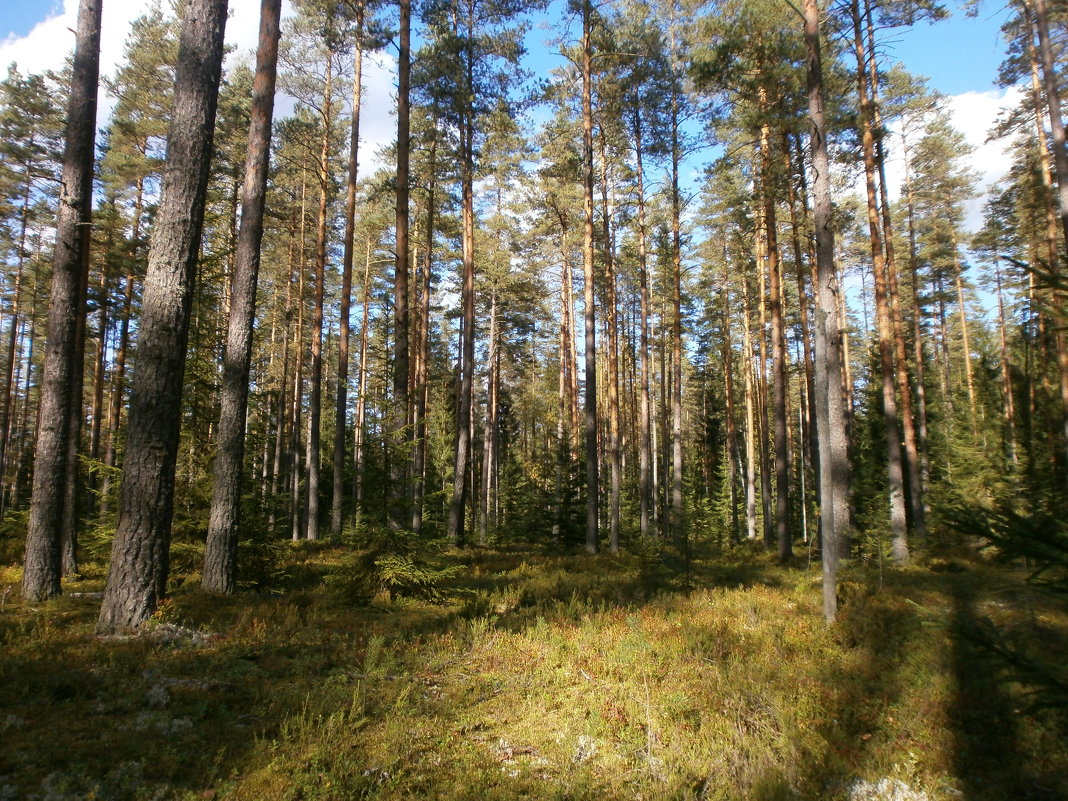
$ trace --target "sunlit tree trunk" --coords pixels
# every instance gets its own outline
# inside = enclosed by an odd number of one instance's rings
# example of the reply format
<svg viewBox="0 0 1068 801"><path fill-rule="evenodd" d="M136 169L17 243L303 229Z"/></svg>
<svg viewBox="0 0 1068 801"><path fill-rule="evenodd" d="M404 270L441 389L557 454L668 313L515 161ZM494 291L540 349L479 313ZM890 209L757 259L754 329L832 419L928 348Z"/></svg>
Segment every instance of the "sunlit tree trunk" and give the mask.
<svg viewBox="0 0 1068 801"><path fill-rule="evenodd" d="M345 228L343 240L342 281L340 304L338 374L335 408L332 474L331 536L340 537L343 525L345 449L346 444L351 316L352 275L354 255L355 217L358 169L360 122L362 99L363 33L364 7L361 1L356 8L355 51L347 183L346 187Z"/></svg>
<svg viewBox="0 0 1068 801"><path fill-rule="evenodd" d="M108 581L96 630L102 633L136 628L151 616L166 587L183 377L196 263L199 249L223 52L227 0L190 0L183 18L172 115L160 205L153 228L138 347L138 362L132 388L119 512Z"/></svg>

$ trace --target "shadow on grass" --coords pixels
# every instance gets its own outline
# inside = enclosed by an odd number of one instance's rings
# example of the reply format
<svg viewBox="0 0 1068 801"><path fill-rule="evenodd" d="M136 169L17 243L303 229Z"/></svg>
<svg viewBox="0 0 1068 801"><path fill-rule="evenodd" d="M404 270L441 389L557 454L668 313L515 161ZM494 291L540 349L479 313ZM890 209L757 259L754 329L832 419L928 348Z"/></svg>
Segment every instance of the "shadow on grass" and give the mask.
<svg viewBox="0 0 1068 801"><path fill-rule="evenodd" d="M989 630L977 608L983 597L973 582L957 578L952 583L953 610L952 621L952 660L957 689L950 717L956 745L956 769L966 801L998 801L1011 798L1026 801L1054 801L1064 798L1065 778L1042 774L1036 767L1036 755L1027 753L1021 746L1021 726L1031 724L1028 718L1022 716L1024 699L1010 695L1004 672L1006 665L986 644Z"/></svg>

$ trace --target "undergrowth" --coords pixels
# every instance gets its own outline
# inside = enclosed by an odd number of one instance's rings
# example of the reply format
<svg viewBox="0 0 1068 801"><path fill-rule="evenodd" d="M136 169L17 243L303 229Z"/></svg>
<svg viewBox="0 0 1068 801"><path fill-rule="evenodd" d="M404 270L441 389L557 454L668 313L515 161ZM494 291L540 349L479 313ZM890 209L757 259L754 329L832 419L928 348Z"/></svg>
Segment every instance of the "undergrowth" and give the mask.
<svg viewBox="0 0 1068 801"><path fill-rule="evenodd" d="M671 554L646 546L633 556L550 555L536 550L418 552L411 543L364 539L355 544L287 544L265 561L286 592L244 592L226 599L202 594L192 576L176 589L156 620L205 634L186 643L143 638L103 642L92 635L104 575L93 567L57 601L32 607L17 597L18 568L0 568L0 593L12 586L0 613L0 799L508 799L859 799L857 788L895 781L928 799L1068 798L1068 753L1061 721L1052 710L1027 707L1027 687L1007 682L961 635L979 619L1012 620L1014 633L1066 654L1068 616L1004 570L965 561L950 570L915 568L869 575L856 566L843 570L842 613L834 628L822 623L818 569L777 566L763 552L742 548L688 558L685 581L671 567Z"/></svg>

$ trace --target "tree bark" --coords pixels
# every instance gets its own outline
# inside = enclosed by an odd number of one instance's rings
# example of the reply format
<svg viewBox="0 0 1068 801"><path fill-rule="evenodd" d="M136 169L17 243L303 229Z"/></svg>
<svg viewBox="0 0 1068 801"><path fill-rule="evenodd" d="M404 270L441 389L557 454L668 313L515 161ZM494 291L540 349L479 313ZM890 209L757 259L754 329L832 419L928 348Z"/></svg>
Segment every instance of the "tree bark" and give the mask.
<svg viewBox="0 0 1068 801"><path fill-rule="evenodd" d="M893 350L893 335L889 305L882 235L876 196L876 173L874 123L874 115L868 90L867 59L862 33L859 0L852 0L851 7L854 29L854 47L857 63L857 83L861 114L860 119L867 194L867 210L873 269L886 444L893 559L900 564L907 562L909 557L905 508L902 450L898 432L898 411L895 390L895 366Z"/></svg>
<svg viewBox="0 0 1068 801"><path fill-rule="evenodd" d="M409 237L410 129L411 13L410 0L398 0L399 13L398 52L396 203L396 243L394 285L394 366L392 407L389 417L390 436L393 452L389 489L388 520L391 529L403 529L410 518L406 511L407 490L406 481L408 460L403 453L409 439L407 429L409 406L409 298L408 277L410 268Z"/></svg>
<svg viewBox="0 0 1068 801"><path fill-rule="evenodd" d="M581 56L582 90L582 123L583 127L582 156L583 206L584 218L583 249L585 325L585 442L587 503L585 548L588 553L597 553L599 546L599 475L597 430L596 322L594 282L593 191L592 41L592 0L582 0L582 18L583 24Z"/></svg>
<svg viewBox="0 0 1068 801"><path fill-rule="evenodd" d="M355 216L358 167L362 82L364 6L361 1L356 8L357 18L350 140L345 213L345 227L343 247L341 296L340 303L338 376L335 410L332 470L331 535L336 538L341 536L343 521L344 480L350 344L352 277L354 254Z"/></svg>
<svg viewBox="0 0 1068 801"><path fill-rule="evenodd" d="M849 485L848 444L844 396L841 390L843 363L841 321L839 317L837 297L840 293L834 262L834 237L829 158L827 149L824 95L818 5L817 0L804 0L803 7L811 154L813 169L813 218L815 226L817 281L815 300L815 407L820 440L820 533L821 537L824 617L832 623L837 613L836 576L839 553L850 526L848 497Z"/></svg>
<svg viewBox="0 0 1068 801"><path fill-rule="evenodd" d="M97 628L100 634L136 628L152 615L166 585L184 365L196 263L199 250L221 68L227 0L190 0L185 10L180 40L172 121L169 134L161 200L152 234L140 332L137 369L133 380L119 515L108 580Z"/></svg>
<svg viewBox="0 0 1068 801"><path fill-rule="evenodd" d="M79 320L85 326L84 274L88 259L99 68L101 0L80 0L71 88L67 111L66 143L54 251L53 272L38 417L39 423L34 462L33 491L26 546L22 591L24 599L34 603L60 594L61 542L66 485L71 467L72 405L80 406L82 361L77 345Z"/></svg>
<svg viewBox="0 0 1068 801"><path fill-rule="evenodd" d="M241 496L253 330L269 162L280 23L281 0L262 0L256 66L234 272L231 284L230 312L224 359L218 445L213 472L213 493L206 544L202 586L208 592L230 594L236 589L237 549L241 520Z"/></svg>

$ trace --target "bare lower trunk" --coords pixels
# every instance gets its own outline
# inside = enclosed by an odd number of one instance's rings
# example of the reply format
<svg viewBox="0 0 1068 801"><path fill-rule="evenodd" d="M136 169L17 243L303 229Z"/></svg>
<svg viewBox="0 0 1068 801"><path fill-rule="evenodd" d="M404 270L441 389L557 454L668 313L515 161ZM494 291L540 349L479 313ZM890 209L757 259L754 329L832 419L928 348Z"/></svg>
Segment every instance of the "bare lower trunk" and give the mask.
<svg viewBox="0 0 1068 801"><path fill-rule="evenodd" d="M224 361L218 448L213 469L213 495L206 542L202 586L206 591L230 594L236 589L237 552L240 524L241 498L253 332L272 124L281 0L262 0L259 40L241 207L241 218L231 290L230 312Z"/></svg>
<svg viewBox="0 0 1068 801"><path fill-rule="evenodd" d="M181 406L181 392L194 278L201 232L223 50L223 36L227 7L226 0L190 0L183 19L172 117L160 206L153 229L138 349L138 364L133 382L119 513L108 580L97 629L101 633L135 628L150 617L166 587L170 531Z"/></svg>
<svg viewBox="0 0 1068 801"><path fill-rule="evenodd" d="M71 454L78 451L71 425L75 405L80 418L82 358L78 345L79 324L84 338L85 307L84 292L89 243L99 65L101 0L81 0L67 116L66 143L55 241L45 353L40 396L31 511L28 525L22 589L24 599L34 603L60 594L61 545L67 489L74 467Z"/></svg>

